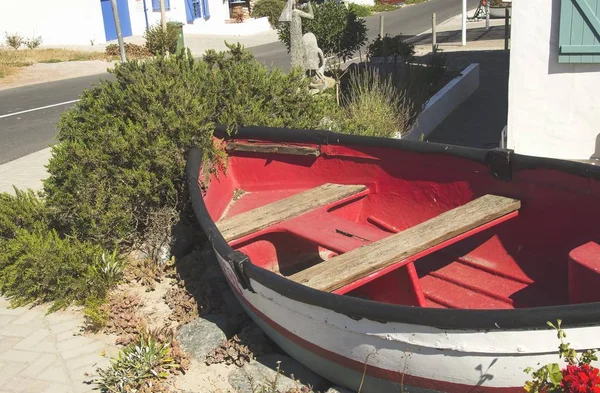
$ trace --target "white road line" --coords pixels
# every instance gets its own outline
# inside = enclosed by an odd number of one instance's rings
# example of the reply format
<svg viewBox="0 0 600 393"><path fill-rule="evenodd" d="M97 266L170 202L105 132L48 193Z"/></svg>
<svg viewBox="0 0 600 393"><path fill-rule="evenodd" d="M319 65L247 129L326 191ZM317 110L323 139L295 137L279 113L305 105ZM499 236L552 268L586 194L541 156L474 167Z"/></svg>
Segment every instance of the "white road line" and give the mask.
<svg viewBox="0 0 600 393"><path fill-rule="evenodd" d="M59 103L45 106L16 112L3 115L0 115L0 119L12 116L14 116L26 113L45 109L69 104L74 103L79 101L79 99L75 99L77 100L73 100Z"/></svg>

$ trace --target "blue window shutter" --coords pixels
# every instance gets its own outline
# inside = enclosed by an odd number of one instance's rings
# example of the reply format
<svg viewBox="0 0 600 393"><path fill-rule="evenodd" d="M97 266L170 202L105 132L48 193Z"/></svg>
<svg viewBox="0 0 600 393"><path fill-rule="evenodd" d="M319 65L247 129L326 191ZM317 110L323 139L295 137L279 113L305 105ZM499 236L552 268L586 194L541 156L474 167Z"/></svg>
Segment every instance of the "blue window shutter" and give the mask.
<svg viewBox="0 0 600 393"><path fill-rule="evenodd" d="M202 0L203 16L205 18L209 18L210 16L210 14L208 0Z"/></svg>
<svg viewBox="0 0 600 393"><path fill-rule="evenodd" d="M160 0L152 0L152 7L154 12L160 12ZM164 0L165 6L165 10L168 11L170 10L170 0Z"/></svg>
<svg viewBox="0 0 600 393"><path fill-rule="evenodd" d="M559 40L559 63L600 63L600 0L561 0L561 6Z"/></svg>

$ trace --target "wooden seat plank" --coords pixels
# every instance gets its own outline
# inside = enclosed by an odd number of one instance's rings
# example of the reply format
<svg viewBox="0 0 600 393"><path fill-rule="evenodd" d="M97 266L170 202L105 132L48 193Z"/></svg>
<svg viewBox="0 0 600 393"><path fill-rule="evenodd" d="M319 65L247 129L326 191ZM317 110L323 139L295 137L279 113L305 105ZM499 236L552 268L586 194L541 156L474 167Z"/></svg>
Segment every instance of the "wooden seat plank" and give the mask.
<svg viewBox="0 0 600 393"><path fill-rule="evenodd" d="M514 199L493 195L485 195L473 201L443 213L429 220L378 241L353 250L325 261L288 277L292 280L315 289L332 292L353 282L446 241L515 211L520 208L520 201Z"/></svg>
<svg viewBox="0 0 600 393"><path fill-rule="evenodd" d="M366 185L346 185L326 183L315 188L307 190L283 199L219 221L216 225L222 234L225 240L229 242L289 219L298 216L307 212L357 194L362 191L366 190Z"/></svg>

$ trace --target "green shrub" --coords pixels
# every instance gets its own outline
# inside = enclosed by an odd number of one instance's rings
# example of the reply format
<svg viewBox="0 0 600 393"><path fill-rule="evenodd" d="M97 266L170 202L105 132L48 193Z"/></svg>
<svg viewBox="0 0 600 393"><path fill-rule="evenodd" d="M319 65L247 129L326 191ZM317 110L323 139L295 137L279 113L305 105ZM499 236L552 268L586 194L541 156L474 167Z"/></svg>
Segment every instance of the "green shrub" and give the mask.
<svg viewBox="0 0 600 393"><path fill-rule="evenodd" d="M144 34L144 38L146 39L146 46L149 52L154 55L165 55L167 51L172 54L175 54L177 50L178 30L179 22L167 22L167 31L163 33L162 27L160 23L150 27Z"/></svg>
<svg viewBox="0 0 600 393"><path fill-rule="evenodd" d="M277 26L279 18L282 12L285 5L285 0L259 0L254 6L252 10L252 17L258 18L263 17L268 17L269 22L274 29Z"/></svg>
<svg viewBox="0 0 600 393"><path fill-rule="evenodd" d="M352 10L347 8L343 2L337 2L333 0L328 0L320 4L313 6L314 14L314 20L303 19L302 23L303 33L310 32L315 34L319 46L323 51L327 57L332 56L336 56L344 60L351 58L354 53L367 42L367 29L364 20L358 17ZM289 52L290 46L290 36L289 23L282 23L277 26L279 38L287 47Z"/></svg>
<svg viewBox="0 0 600 393"><path fill-rule="evenodd" d="M147 46L139 45L131 43L125 43L124 45L127 58L134 58L147 57L152 55L149 50ZM105 54L108 56L120 56L120 48L118 44L108 44L105 49Z"/></svg>
<svg viewBox="0 0 600 393"><path fill-rule="evenodd" d="M34 49L38 47L42 44L42 37L40 36L34 36L24 41L25 45L31 50Z"/></svg>
<svg viewBox="0 0 600 393"><path fill-rule="evenodd" d="M10 298L12 306L20 306L33 302L54 302L51 311L67 306L73 302L83 303L87 298L101 298L105 296L107 289L103 282L94 273L93 268L102 252L101 248L89 243L67 238L61 239L55 230L30 232L24 229L17 229L14 238L0 243L0 293Z"/></svg>
<svg viewBox="0 0 600 393"><path fill-rule="evenodd" d="M150 213L164 207L172 207L181 213L187 202L184 168L186 151L195 146L203 147L206 161L218 162L221 152L214 146L212 133L216 122L234 128L238 125L253 125L310 128L318 128L320 120L336 105L331 100L314 98L308 91L306 81L298 71L286 74L277 69L270 70L253 59L251 54L239 46L232 46L228 53L207 52L203 61L196 61L189 55L179 54L168 59L161 57L142 62L130 62L118 65L113 71L115 81L105 81L84 93L77 104L63 115L59 123L58 144L53 147L53 154L48 166L49 176L44 183L48 206L57 210L57 219L63 232L110 248L119 243L132 243L148 224Z"/></svg>
<svg viewBox="0 0 600 393"><path fill-rule="evenodd" d="M373 9L373 7L365 5L356 4L354 3L350 3L349 6L349 10L359 17L366 17L372 15Z"/></svg>
<svg viewBox="0 0 600 393"><path fill-rule="evenodd" d="M24 42L24 38L19 34L18 33L10 34L7 32L5 32L5 40L6 44L16 50L21 46L22 46Z"/></svg>
<svg viewBox="0 0 600 393"><path fill-rule="evenodd" d="M52 219L51 210L45 205L44 201L37 196L33 190L20 190L14 187L15 195L4 193L0 193L0 242L15 238L19 230L34 231L47 231L52 224Z"/></svg>
<svg viewBox="0 0 600 393"><path fill-rule="evenodd" d="M391 77L384 77L371 68L366 70L351 72L349 79L349 87L342 97L342 101L344 108L344 117L341 122L341 132L352 134L383 137L392 137L397 133L404 134L408 129L409 121L411 117L410 105L394 86Z"/></svg>
<svg viewBox="0 0 600 393"><path fill-rule="evenodd" d="M406 43L404 40L404 36L400 35L392 36L386 35L383 37L378 36L368 47L368 57L384 57L397 56L401 57L406 61L410 60L414 56L415 50L413 44Z"/></svg>

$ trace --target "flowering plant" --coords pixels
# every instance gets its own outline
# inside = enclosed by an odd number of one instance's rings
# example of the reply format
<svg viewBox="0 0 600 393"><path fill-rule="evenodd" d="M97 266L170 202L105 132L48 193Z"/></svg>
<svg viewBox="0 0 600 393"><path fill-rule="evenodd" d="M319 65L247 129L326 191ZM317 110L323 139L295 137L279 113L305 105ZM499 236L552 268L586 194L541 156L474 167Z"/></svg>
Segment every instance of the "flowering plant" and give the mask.
<svg viewBox="0 0 600 393"><path fill-rule="evenodd" d="M531 393L600 393L600 370L591 365L591 361L598 361L596 350L588 350L580 355L571 347L569 343L565 343L566 333L561 327L561 320L557 320L557 325L547 322L549 326L557 331L557 336L560 341L559 350L559 357L567 363L566 367L561 369L559 363L551 363L543 366L535 371L530 367L524 370L534 378L530 381L527 381L524 386L525 391Z"/></svg>

